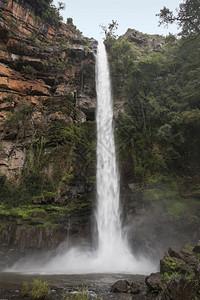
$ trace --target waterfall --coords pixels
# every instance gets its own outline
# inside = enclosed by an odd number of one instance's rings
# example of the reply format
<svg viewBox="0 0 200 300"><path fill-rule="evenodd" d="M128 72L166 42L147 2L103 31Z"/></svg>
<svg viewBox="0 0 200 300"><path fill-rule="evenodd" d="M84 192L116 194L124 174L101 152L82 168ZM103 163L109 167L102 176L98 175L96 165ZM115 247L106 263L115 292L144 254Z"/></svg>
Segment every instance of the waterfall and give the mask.
<svg viewBox="0 0 200 300"><path fill-rule="evenodd" d="M17 262L10 271L17 271L47 274L76 274L99 273L128 273L143 274L155 271L154 265L145 258L136 258L132 255L123 232L120 216L121 214L120 203L119 177L116 159L113 124L113 107L111 93L111 87L108 61L104 43L98 43L96 62L96 79L97 101L97 115L96 113L97 128L97 208L95 213L98 233L98 244L96 248L91 250L87 247L76 247L68 249L56 256L43 266L39 266L34 262Z"/></svg>
<svg viewBox="0 0 200 300"><path fill-rule="evenodd" d="M115 146L113 124L113 106L111 92L111 86L108 61L104 43L99 43L97 52L96 71L97 110L96 120L97 124L97 209L96 216L98 231L99 245L99 253L106 256L115 253L117 248L121 250L124 246L124 242L122 236L122 229L120 217L119 188L119 178L116 160Z"/></svg>

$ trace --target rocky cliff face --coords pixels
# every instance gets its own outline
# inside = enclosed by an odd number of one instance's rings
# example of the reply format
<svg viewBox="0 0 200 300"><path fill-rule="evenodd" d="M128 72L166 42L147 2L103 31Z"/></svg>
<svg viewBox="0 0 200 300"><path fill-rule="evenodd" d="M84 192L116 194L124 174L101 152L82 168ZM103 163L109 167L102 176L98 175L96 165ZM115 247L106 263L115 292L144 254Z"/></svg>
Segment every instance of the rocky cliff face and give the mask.
<svg viewBox="0 0 200 300"><path fill-rule="evenodd" d="M27 155L33 135L36 135L38 140L41 135L44 135L43 129L48 123L48 126L57 121L67 124L72 123L83 122L87 120L94 120L95 100L94 57L90 47L93 42L95 47L95 41L89 41L82 36L80 32L72 26L61 23L52 26L42 21L34 15L34 11L26 3L26 1L17 1L5 0L1 1L0 24L0 124L1 138L0 161L1 173L6 175L7 178L15 180L15 177L22 174L25 165L27 161ZM65 107L67 111L64 113L61 108ZM49 166L46 166L46 172L48 173Z"/></svg>
<svg viewBox="0 0 200 300"><path fill-rule="evenodd" d="M163 36L159 35L150 35L144 34L138 31L139 30L131 29L129 28L126 32L122 37L131 43L138 47L142 50L148 47L151 51L158 52L163 50L164 48L165 40Z"/></svg>
<svg viewBox="0 0 200 300"><path fill-rule="evenodd" d="M71 232L75 239L88 237L90 209L89 201L93 192L93 178L95 174L95 126L94 122L96 102L95 85L95 61L94 54L97 42L84 38L80 32L73 24L69 25L56 21L52 26L35 15L29 1L11 0L2 0L0 6L0 169L0 204L7 202L12 206L17 206L21 201L34 206L37 212L34 217L30 211L25 219L18 211L6 213L1 206L0 242L1 246L1 258L5 261L15 260L19 256L37 250L52 249L59 245ZM46 208L46 204L55 205L63 205L63 213L56 212L56 217L52 219L52 211ZM44 209L43 216L38 214L41 204ZM69 212L65 212L65 208L69 208ZM15 249L15 256L11 250ZM85 205L82 210L82 202Z"/></svg>

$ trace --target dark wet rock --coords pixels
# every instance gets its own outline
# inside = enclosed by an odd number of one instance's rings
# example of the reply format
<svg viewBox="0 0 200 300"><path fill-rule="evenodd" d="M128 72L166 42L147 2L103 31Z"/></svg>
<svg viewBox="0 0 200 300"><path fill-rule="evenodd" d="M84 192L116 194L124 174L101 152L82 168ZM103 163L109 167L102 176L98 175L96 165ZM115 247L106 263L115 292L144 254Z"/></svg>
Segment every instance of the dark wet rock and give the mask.
<svg viewBox="0 0 200 300"><path fill-rule="evenodd" d="M200 245L196 245L193 249L193 252L200 253Z"/></svg>
<svg viewBox="0 0 200 300"><path fill-rule="evenodd" d="M131 283L131 288L130 293L133 294L145 294L146 292L147 287L146 286L144 283L134 282Z"/></svg>
<svg viewBox="0 0 200 300"><path fill-rule="evenodd" d="M121 280L117 281L113 286L112 285L111 292L116 293L128 293L131 289L130 284L125 280Z"/></svg>
<svg viewBox="0 0 200 300"><path fill-rule="evenodd" d="M184 248L181 249L181 255L182 253L184 257L192 256L194 253L192 250Z"/></svg>
<svg viewBox="0 0 200 300"><path fill-rule="evenodd" d="M193 268L188 264L183 264L185 265L181 265L179 268L179 272L182 274L189 274L193 273Z"/></svg>
<svg viewBox="0 0 200 300"><path fill-rule="evenodd" d="M195 277L195 279L197 279L200 283L200 263L199 264L198 263L194 269Z"/></svg>
<svg viewBox="0 0 200 300"><path fill-rule="evenodd" d="M163 280L160 274L161 273L154 273L150 274L150 275L146 277L145 282L151 292L152 291L157 292L157 293L166 289L166 284L163 283Z"/></svg>
<svg viewBox="0 0 200 300"><path fill-rule="evenodd" d="M187 257L186 256L185 261L186 263L192 266L196 265L198 262L198 258L194 255L192 255Z"/></svg>
<svg viewBox="0 0 200 300"><path fill-rule="evenodd" d="M145 278L145 284L135 282L131 283L130 288L127 285L122 293L130 293L133 295L133 299L142 299L165 300L195 300L200 299L199 295L200 289L199 290L200 278L200 265L199 261L198 252L194 252L189 249L184 247L181 251L170 248L163 259L161 259L160 264L160 272L151 274ZM178 258L183 256L183 259Z"/></svg>
<svg viewBox="0 0 200 300"><path fill-rule="evenodd" d="M194 299L197 292L197 287L194 280L190 280L183 278L174 278L174 279L170 281L169 286L168 284L167 292L171 297L171 299L181 300L185 300Z"/></svg>
<svg viewBox="0 0 200 300"><path fill-rule="evenodd" d="M55 199L54 196L43 196L35 198L31 201L35 204L44 204L53 203Z"/></svg>
<svg viewBox="0 0 200 300"><path fill-rule="evenodd" d="M95 120L96 104L96 103L95 99L92 99L92 98L82 94L80 94L77 99L77 106L86 116L88 121L89 120Z"/></svg>
<svg viewBox="0 0 200 300"><path fill-rule="evenodd" d="M134 300L145 300L148 298L144 295L140 294L138 295L133 295L132 298Z"/></svg>
<svg viewBox="0 0 200 300"><path fill-rule="evenodd" d="M168 249L168 253L170 257L174 257L179 259L183 259L183 255L179 252L181 251L177 251L176 249L170 248Z"/></svg>

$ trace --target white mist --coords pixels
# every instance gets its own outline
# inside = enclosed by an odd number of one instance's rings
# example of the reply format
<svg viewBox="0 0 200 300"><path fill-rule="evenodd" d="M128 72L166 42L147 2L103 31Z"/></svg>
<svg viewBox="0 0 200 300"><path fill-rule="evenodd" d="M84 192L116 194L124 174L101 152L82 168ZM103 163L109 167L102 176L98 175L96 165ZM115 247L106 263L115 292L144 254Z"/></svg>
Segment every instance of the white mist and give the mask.
<svg viewBox="0 0 200 300"><path fill-rule="evenodd" d="M122 226L120 216L120 198L118 170L116 162L115 144L114 140L113 123L113 106L112 102L109 69L106 51L103 43L99 43L97 51L96 66L97 113L96 122L97 120L97 207L95 215L97 224L98 240L97 248L91 251L86 248L80 247L68 249L50 260L47 264L39 266L31 261L23 261L16 263L10 271L47 274L76 274L99 273L123 273L144 274L155 271L155 267L145 258L137 259L132 255L125 238L123 234Z"/></svg>

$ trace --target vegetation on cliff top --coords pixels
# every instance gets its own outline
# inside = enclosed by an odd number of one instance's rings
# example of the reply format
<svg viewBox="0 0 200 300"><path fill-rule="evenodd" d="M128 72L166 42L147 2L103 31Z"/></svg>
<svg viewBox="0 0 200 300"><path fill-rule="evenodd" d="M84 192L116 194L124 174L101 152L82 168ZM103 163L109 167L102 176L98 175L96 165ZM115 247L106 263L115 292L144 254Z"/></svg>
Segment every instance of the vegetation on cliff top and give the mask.
<svg viewBox="0 0 200 300"><path fill-rule="evenodd" d="M29 4L34 9L34 13L35 15L40 17L41 19L46 21L52 24L53 23L57 20L57 21L61 21L62 20L62 16L60 14L60 10L66 9L65 8L65 4L62 2L58 2L59 6L57 9L55 5L53 5L53 0L24 0L24 2Z"/></svg>
<svg viewBox="0 0 200 300"><path fill-rule="evenodd" d="M146 45L142 50L134 43L127 40L126 36L116 39L114 34L106 34L105 42L108 50L112 77L114 98L123 101L126 107L126 114L120 114L116 120L116 136L120 160L122 166L128 163L130 176L137 181L144 181L156 174L175 175L181 176L185 173L193 178L194 185L199 181L199 160L200 146L199 137L200 115L200 98L199 77L200 63L199 58L200 36L200 29L199 25L200 13L197 8L198 0L188 0L181 5L177 17L172 16L170 12L164 7L160 14L161 23L166 22L178 21L182 29L181 35L178 39L170 33L166 38L163 49L154 51Z"/></svg>

